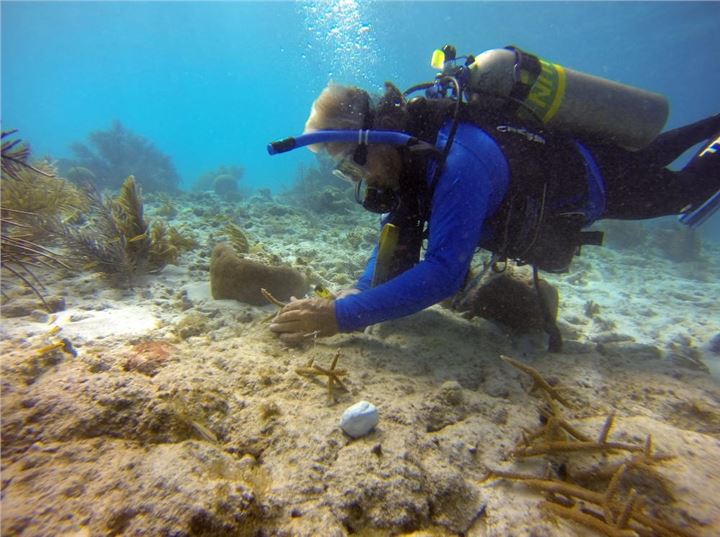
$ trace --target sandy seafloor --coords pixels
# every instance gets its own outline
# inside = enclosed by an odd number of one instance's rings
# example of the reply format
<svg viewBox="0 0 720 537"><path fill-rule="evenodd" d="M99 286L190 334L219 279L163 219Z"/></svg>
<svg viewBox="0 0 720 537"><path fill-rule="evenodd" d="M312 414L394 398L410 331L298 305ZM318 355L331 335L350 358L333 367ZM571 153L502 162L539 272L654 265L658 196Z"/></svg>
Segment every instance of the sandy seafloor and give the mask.
<svg viewBox="0 0 720 537"><path fill-rule="evenodd" d="M374 220L362 212L323 216L258 198L229 205L209 195L178 205L179 213L168 223L193 231L202 245L156 275L140 276L131 289L113 289L96 273L48 275L48 294L65 297L66 309L51 318L39 311L31 294L5 303L2 325L2 536L187 535L284 535L313 536L368 535L563 536L599 534L552 515L541 506L543 495L517 482L483 480L489 468L536 474L610 464L628 455L567 454L518 459L512 453L524 429L536 429L544 402L528 376L500 360L503 353L536 368L571 401L563 416L593 439L611 411L616 417L609 439L642 446L650 433L656 452L673 456L633 483L651 511L700 536L720 535L720 359L717 353L720 330L720 247L707 244L694 260L668 260L667 239L680 231L653 232L632 223L634 248L586 248L569 274L549 277L560 288L560 327L567 344L563 354L546 353L544 334L516 335L485 319L468 320L440 306L358 333L317 340L302 348L286 348L266 327L275 306L257 307L210 297L208 266L212 246L223 239L221 225L197 213L228 213L253 241L288 263L305 266L332 289L345 288L360 271L375 236ZM378 427L366 437L351 441L337 426L343 409L362 399L376 404L381 415ZM338 391L336 404L329 404L324 380L299 376L294 370L312 360L327 366L338 349L349 393ZM78 357L58 351L38 357L37 350L61 336L71 339ZM682 357L700 359L711 372L704 371ZM146 214L152 219L156 205L148 203Z"/></svg>

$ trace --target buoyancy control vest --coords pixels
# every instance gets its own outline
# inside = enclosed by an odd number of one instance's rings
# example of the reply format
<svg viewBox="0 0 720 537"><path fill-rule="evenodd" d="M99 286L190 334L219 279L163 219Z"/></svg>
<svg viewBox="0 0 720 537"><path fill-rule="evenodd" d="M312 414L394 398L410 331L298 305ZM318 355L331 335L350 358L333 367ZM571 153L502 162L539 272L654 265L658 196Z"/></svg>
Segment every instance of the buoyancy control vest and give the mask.
<svg viewBox="0 0 720 537"><path fill-rule="evenodd" d="M588 180L586 164L575 143L569 136L549 133L528 127L519 120L510 120L463 104L459 121L472 123L481 128L498 143L509 164L510 180L508 191L498 210L486 220L487 236L478 246L490 251L500 259L510 259L522 264L529 264L548 272L565 272L583 244L602 244L602 233L581 231L588 221L582 210L588 197ZM412 267L418 261L423 238L428 234L425 225L429 221L433 185L428 186L426 179L435 156L430 153L414 153L402 148L403 172L400 182L400 205L386 220L399 228L398 246L387 273L388 279ZM408 103L409 121L406 131L420 139L434 144L441 128L453 115L455 104L454 99L427 99L419 96Z"/></svg>

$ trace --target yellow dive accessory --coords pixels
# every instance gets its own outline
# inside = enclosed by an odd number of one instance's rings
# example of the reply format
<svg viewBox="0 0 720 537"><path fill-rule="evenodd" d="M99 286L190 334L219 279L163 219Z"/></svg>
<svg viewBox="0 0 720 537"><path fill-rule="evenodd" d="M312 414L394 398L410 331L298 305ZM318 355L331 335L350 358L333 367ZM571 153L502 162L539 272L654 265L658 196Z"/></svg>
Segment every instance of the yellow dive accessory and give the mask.
<svg viewBox="0 0 720 537"><path fill-rule="evenodd" d="M314 287L314 291L315 295L321 298L328 299L335 299L336 297L333 293L326 288L319 284Z"/></svg>
<svg viewBox="0 0 720 537"><path fill-rule="evenodd" d="M441 49L436 49L432 55L431 62L431 66L435 69L439 70L443 70L445 62L445 54Z"/></svg>
<svg viewBox="0 0 720 537"><path fill-rule="evenodd" d="M385 282L388 278L391 263L398 244L399 236L399 227L389 223L384 225L380 236L377 257L376 255L375 267L371 285L374 287Z"/></svg>

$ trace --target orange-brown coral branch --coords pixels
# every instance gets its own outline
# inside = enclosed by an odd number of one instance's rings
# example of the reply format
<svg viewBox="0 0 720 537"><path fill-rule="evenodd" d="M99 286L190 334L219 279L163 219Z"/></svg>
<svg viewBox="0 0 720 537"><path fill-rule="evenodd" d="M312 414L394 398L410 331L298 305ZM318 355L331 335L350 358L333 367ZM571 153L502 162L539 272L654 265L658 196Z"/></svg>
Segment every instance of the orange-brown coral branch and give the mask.
<svg viewBox="0 0 720 537"><path fill-rule="evenodd" d="M542 376L538 371L533 368L506 355L500 355L502 360L523 372L531 376L535 384L556 400L568 408L573 408L569 401L559 394L557 390L550 385Z"/></svg>
<svg viewBox="0 0 720 537"><path fill-rule="evenodd" d="M334 356L329 368L325 368L314 364L314 359L311 359L305 367L299 367L295 369L296 373L305 376L319 376L323 375L328 377L328 400L331 404L335 401L334 394L334 386L336 384L345 391L349 391L342 381L339 377L347 374L347 371L343 369L335 369L337 363L341 352L339 349Z"/></svg>

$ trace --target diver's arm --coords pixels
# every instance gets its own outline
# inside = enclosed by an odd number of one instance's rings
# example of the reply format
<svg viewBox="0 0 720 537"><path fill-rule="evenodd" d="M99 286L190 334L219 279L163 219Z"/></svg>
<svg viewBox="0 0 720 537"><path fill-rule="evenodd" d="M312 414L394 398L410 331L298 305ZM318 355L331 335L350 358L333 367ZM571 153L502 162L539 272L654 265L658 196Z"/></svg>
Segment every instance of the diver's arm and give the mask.
<svg viewBox="0 0 720 537"><path fill-rule="evenodd" d="M336 301L336 317L341 331L351 331L379 322L415 313L452 295L461 288L475 249L479 241L489 204L493 182L490 176L494 170L459 147L451 152L433 197L428 248L424 259L414 267L381 285Z"/></svg>

